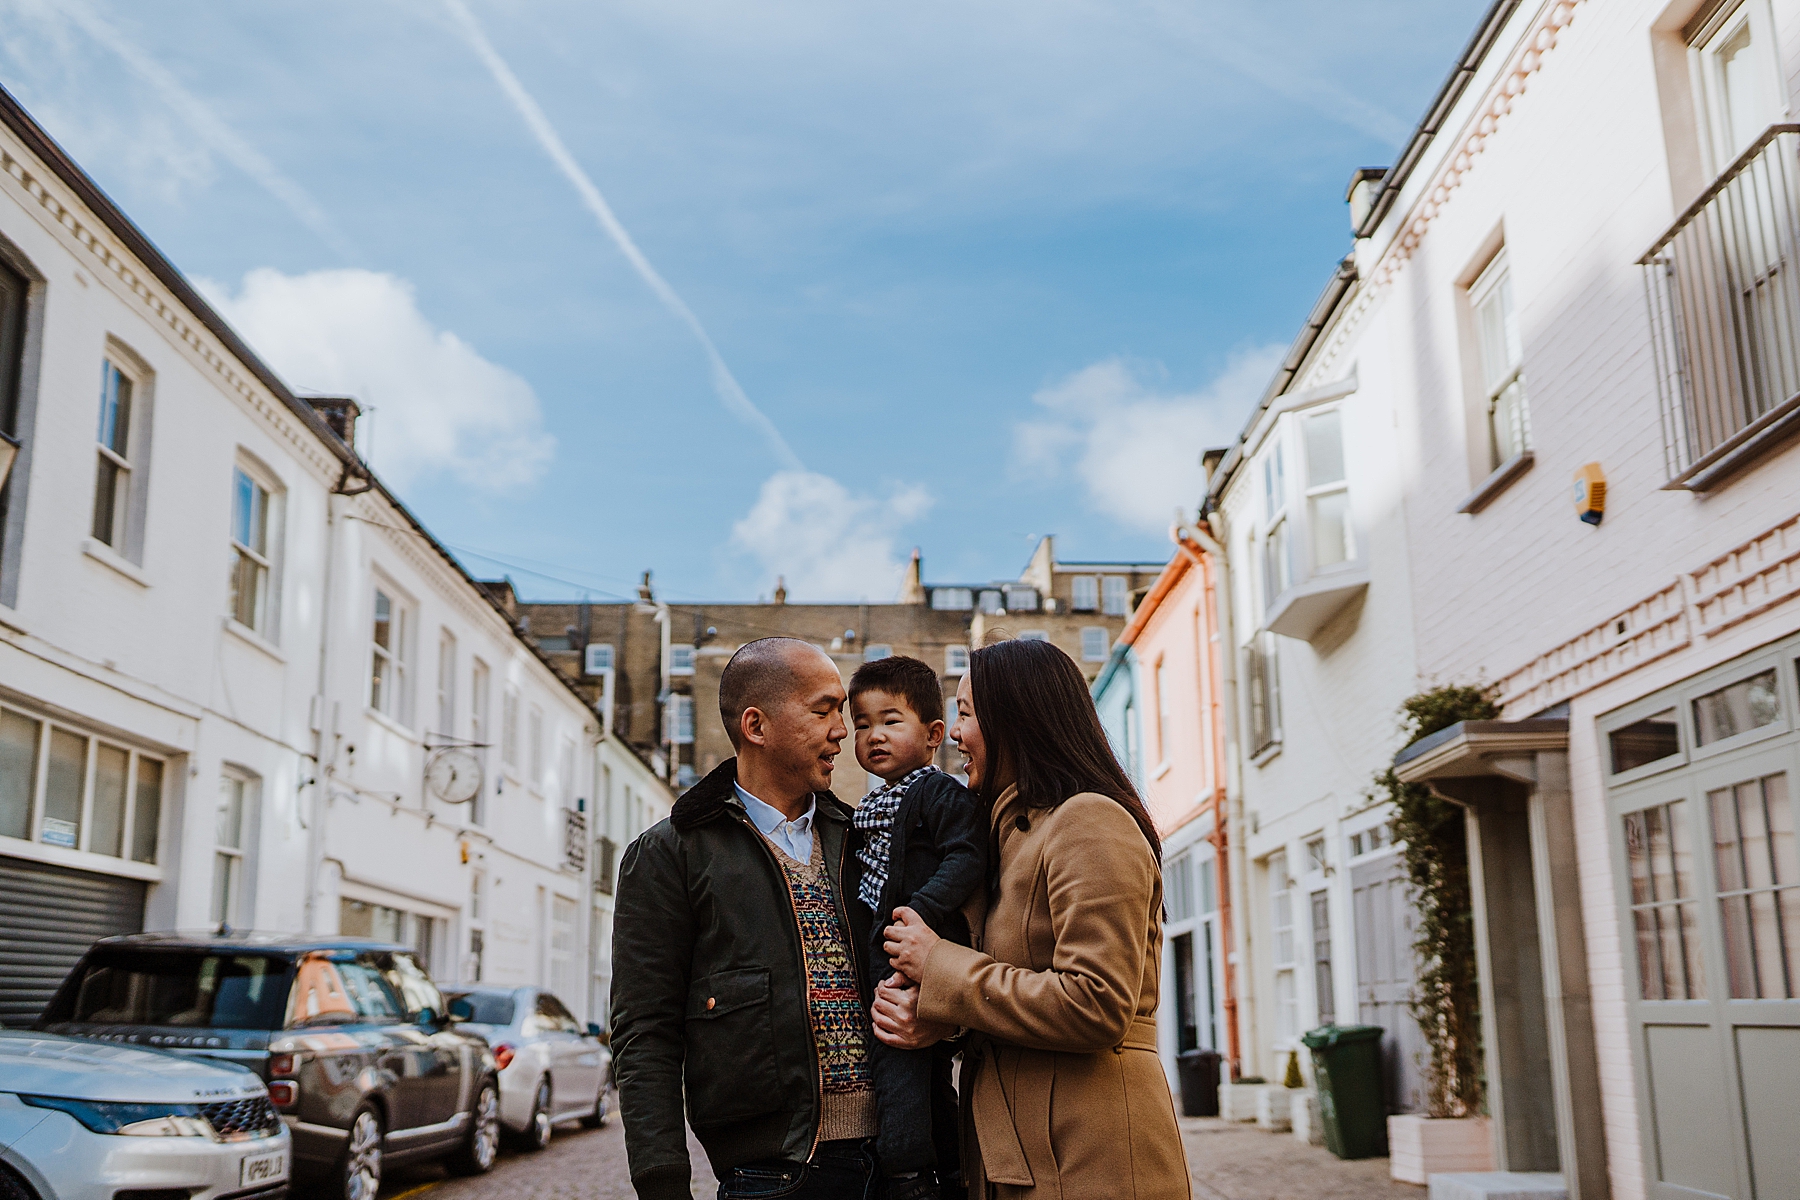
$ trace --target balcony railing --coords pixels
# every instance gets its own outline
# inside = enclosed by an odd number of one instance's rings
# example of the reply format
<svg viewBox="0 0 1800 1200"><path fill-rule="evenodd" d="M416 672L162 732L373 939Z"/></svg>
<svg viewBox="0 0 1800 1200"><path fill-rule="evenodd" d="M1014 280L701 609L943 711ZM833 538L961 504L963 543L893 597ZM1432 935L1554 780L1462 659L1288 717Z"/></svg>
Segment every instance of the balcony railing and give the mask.
<svg viewBox="0 0 1800 1200"><path fill-rule="evenodd" d="M1650 317L1670 488L1705 491L1800 425L1800 123L1769 127L1641 258Z"/></svg>

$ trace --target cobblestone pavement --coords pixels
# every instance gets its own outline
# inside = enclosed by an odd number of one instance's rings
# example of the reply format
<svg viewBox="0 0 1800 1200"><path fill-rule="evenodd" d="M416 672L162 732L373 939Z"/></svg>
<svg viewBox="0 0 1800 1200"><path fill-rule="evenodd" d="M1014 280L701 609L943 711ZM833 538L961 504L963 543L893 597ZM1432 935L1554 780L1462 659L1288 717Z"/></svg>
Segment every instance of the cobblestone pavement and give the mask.
<svg viewBox="0 0 1800 1200"><path fill-rule="evenodd" d="M1253 1125L1228 1123L1213 1117L1180 1120L1197 1200L1424 1200L1426 1189L1390 1179L1388 1158L1341 1161L1322 1147L1300 1144L1288 1133L1264 1132Z"/></svg>
<svg viewBox="0 0 1800 1200"><path fill-rule="evenodd" d="M1183 1119L1181 1123L1197 1200L1423 1200L1426 1190L1389 1179L1387 1158L1344 1163L1320 1147L1299 1144L1291 1135L1264 1132L1245 1124L1231 1124L1215 1119ZM599 1131L585 1131L572 1124L559 1127L549 1149L536 1155L507 1150L489 1175L471 1179L452 1179L437 1165L393 1171L382 1191L384 1200L632 1200L620 1123L615 1119ZM695 1200L711 1200L717 1190L699 1147L690 1137L690 1152L696 1168ZM294 1200L323 1200L317 1194L298 1189Z"/></svg>

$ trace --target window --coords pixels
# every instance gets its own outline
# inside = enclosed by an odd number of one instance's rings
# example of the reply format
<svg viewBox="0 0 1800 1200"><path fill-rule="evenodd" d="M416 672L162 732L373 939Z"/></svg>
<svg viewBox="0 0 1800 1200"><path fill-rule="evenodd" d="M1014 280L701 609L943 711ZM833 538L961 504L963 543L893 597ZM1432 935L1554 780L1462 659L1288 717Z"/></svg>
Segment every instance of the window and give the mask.
<svg viewBox="0 0 1800 1200"><path fill-rule="evenodd" d="M552 991L565 995L574 995L576 988L576 954L578 942L578 907L576 901L553 894L549 962L549 981ZM573 1018L554 997L540 996L540 1004L547 1002L552 1006L559 1029L571 1033L580 1031Z"/></svg>
<svg viewBox="0 0 1800 1200"><path fill-rule="evenodd" d="M1676 709L1669 708L1611 732L1608 736L1612 773L1619 774L1679 754L1681 749Z"/></svg>
<svg viewBox="0 0 1800 1200"><path fill-rule="evenodd" d="M340 899L340 934L368 938L405 945L411 948L420 962L429 969L432 945L435 939L436 921L431 917L376 903L347 898Z"/></svg>
<svg viewBox="0 0 1800 1200"><path fill-rule="evenodd" d="M1277 852L1268 859L1268 878L1271 930L1271 955L1275 978L1276 1014L1276 1036L1279 1043L1286 1043L1298 1035L1298 1001L1296 985L1296 944L1293 914L1293 897L1288 876L1285 852Z"/></svg>
<svg viewBox="0 0 1800 1200"><path fill-rule="evenodd" d="M868 645L864 651L863 658L864 662L873 662L893 656L893 647L888 644L877 643Z"/></svg>
<svg viewBox="0 0 1800 1200"><path fill-rule="evenodd" d="M501 741L502 761L505 766L516 769L519 764L519 698L516 689L509 686L504 690L503 699Z"/></svg>
<svg viewBox="0 0 1800 1200"><path fill-rule="evenodd" d="M1164 865L1165 886L1169 922L1178 922L1191 919L1195 914L1190 854L1183 853Z"/></svg>
<svg viewBox="0 0 1800 1200"><path fill-rule="evenodd" d="M1306 497L1313 566L1317 571L1355 558L1347 488L1340 413L1337 408L1305 415L1301 422L1306 463Z"/></svg>
<svg viewBox="0 0 1800 1200"><path fill-rule="evenodd" d="M1348 840L1350 857L1357 857L1364 854L1377 852L1394 844L1391 826L1382 824L1351 835Z"/></svg>
<svg viewBox="0 0 1800 1200"><path fill-rule="evenodd" d="M1322 1025L1335 1024L1335 995L1330 928L1329 897L1327 890L1318 890L1310 895L1311 927L1313 946L1314 986L1317 1021Z"/></svg>
<svg viewBox="0 0 1800 1200"><path fill-rule="evenodd" d="M536 788L541 788L545 781L544 715L541 709L534 705L529 709L528 724L528 765L530 782Z"/></svg>
<svg viewBox="0 0 1800 1200"><path fill-rule="evenodd" d="M584 672L589 675L599 675L613 669L614 648L611 644L601 643L590 643L585 647Z"/></svg>
<svg viewBox="0 0 1800 1200"><path fill-rule="evenodd" d="M437 720L436 729L442 736L453 737L455 725L455 687L457 660L457 642L455 636L446 628L440 631L437 670Z"/></svg>
<svg viewBox="0 0 1800 1200"><path fill-rule="evenodd" d="M409 720L407 697L409 655L411 630L408 609L381 587L375 593L372 639L372 666L369 704L371 708L404 724Z"/></svg>
<svg viewBox="0 0 1800 1200"><path fill-rule="evenodd" d="M1631 908L1636 937L1641 995L1644 1000L1685 1000L1705 998L1704 973L1692 875L1693 855L1684 799L1626 814L1623 819Z"/></svg>
<svg viewBox="0 0 1800 1200"><path fill-rule="evenodd" d="M1279 695L1276 650L1273 635L1264 633L1257 635L1246 648L1246 673L1251 740L1254 755L1279 742Z"/></svg>
<svg viewBox="0 0 1800 1200"><path fill-rule="evenodd" d="M1077 576L1072 579L1072 609L1077 612L1095 612L1099 606L1099 593L1100 587L1098 578L1093 576Z"/></svg>
<svg viewBox="0 0 1800 1200"><path fill-rule="evenodd" d="M1163 660L1159 658L1152 667L1154 693L1156 698L1157 714L1158 754L1160 764L1169 762L1170 742L1170 728L1167 680Z"/></svg>
<svg viewBox="0 0 1800 1200"><path fill-rule="evenodd" d="M1105 662L1110 650L1108 630L1104 627L1088 626L1081 629L1081 653L1084 662Z"/></svg>
<svg viewBox="0 0 1800 1200"><path fill-rule="evenodd" d="M1039 598L1037 590L1033 587L1018 585L1008 585L1003 588L1005 609L1009 612L1036 612L1039 606Z"/></svg>
<svg viewBox="0 0 1800 1200"><path fill-rule="evenodd" d="M234 469L232 492L231 521L230 615L237 623L266 637L271 636L270 603L271 553L269 530L271 503L271 490L241 466Z"/></svg>
<svg viewBox="0 0 1800 1200"><path fill-rule="evenodd" d="M1522 348L1505 254L1497 256L1470 288L1469 299L1476 325L1482 383L1485 398L1490 470L1502 466L1530 448L1528 413L1522 371Z"/></svg>
<svg viewBox="0 0 1800 1200"><path fill-rule="evenodd" d="M110 355L104 360L97 432L97 468L93 516L91 530L93 538L134 561L139 558L137 509L142 495L141 471L136 470L140 442L145 440L138 371L124 367Z"/></svg>
<svg viewBox="0 0 1800 1200"><path fill-rule="evenodd" d="M1317 873L1326 871L1329 866L1326 847L1326 840L1322 837L1316 837L1306 843L1307 867L1308 873Z"/></svg>
<svg viewBox="0 0 1800 1200"><path fill-rule="evenodd" d="M22 421L20 392L24 363L26 324L30 282L4 262L0 262L0 433L19 441ZM14 471L22 482L9 492L0 487L0 560L7 559L7 528L15 523L23 525L24 473L15 462ZM12 593L17 584L14 575L0 561L0 603L13 604ZM16 508L10 505L15 497L20 503Z"/></svg>
<svg viewBox="0 0 1800 1200"><path fill-rule="evenodd" d="M1722 172L1773 123L1781 118L1781 102L1765 6L1753 0L1747 3L1721 6L1692 36L1691 49L1699 85L1701 123L1709 146L1714 174Z"/></svg>
<svg viewBox="0 0 1800 1200"><path fill-rule="evenodd" d="M1211 914L1217 910L1217 893L1216 860L1212 858L1203 858L1198 864L1197 900L1201 914Z"/></svg>
<svg viewBox="0 0 1800 1200"><path fill-rule="evenodd" d="M979 595L978 607L981 612L988 615L999 615L1005 612L1002 594L999 589L982 589Z"/></svg>
<svg viewBox="0 0 1800 1200"><path fill-rule="evenodd" d="M668 697L667 718L670 744L678 745L691 745L694 740L694 701L691 695L676 693Z"/></svg>
<svg viewBox="0 0 1800 1200"><path fill-rule="evenodd" d="M1800 999L1800 857L1795 844L1796 830L1786 774L1777 773L1707 793L1713 828L1717 884L1728 977L1733 999Z"/></svg>
<svg viewBox="0 0 1800 1200"><path fill-rule="evenodd" d="M1019 632L1018 641L1034 641L1047 642L1051 640L1047 631L1043 630L1027 630Z"/></svg>
<svg viewBox="0 0 1800 1200"><path fill-rule="evenodd" d="M944 674L948 676L960 676L967 673L969 666L969 647L965 645L952 645L945 648L945 659Z"/></svg>
<svg viewBox="0 0 1800 1200"><path fill-rule="evenodd" d="M1693 702L1696 739L1701 746L1775 723L1781 717L1775 670L1771 669L1758 675L1742 680L1700 697Z"/></svg>
<svg viewBox="0 0 1800 1200"><path fill-rule="evenodd" d="M161 760L18 710L0 707L0 835L147 864L156 862L164 769Z"/></svg>
<svg viewBox="0 0 1800 1200"><path fill-rule="evenodd" d="M669 649L669 672L671 676L692 675L694 671L694 646L690 644L672 644Z"/></svg>
<svg viewBox="0 0 1800 1200"><path fill-rule="evenodd" d="M1102 611L1104 615L1115 616L1128 616L1129 604L1128 580L1122 576L1107 576L1102 578Z"/></svg>
<svg viewBox="0 0 1800 1200"><path fill-rule="evenodd" d="M596 843L596 859L595 890L604 895L613 895L615 888L615 875L618 846L610 837L600 837Z"/></svg>
<svg viewBox="0 0 1800 1200"><path fill-rule="evenodd" d="M250 823L246 809L254 801L254 785L251 779L229 769L221 776L214 823L214 847L210 921L214 926L227 925L236 927L245 924L246 909L244 892L246 843Z"/></svg>
<svg viewBox="0 0 1800 1200"><path fill-rule="evenodd" d="M931 607L936 610L945 611L965 611L974 607L973 591L969 588L957 587L938 587L931 590Z"/></svg>
<svg viewBox="0 0 1800 1200"><path fill-rule="evenodd" d="M477 658L472 663L470 739L475 745L475 752L485 769L487 765L487 746L490 740L489 725L490 672L486 663ZM470 822L477 826L485 825L485 797L486 785L484 777L483 784L470 803Z"/></svg>

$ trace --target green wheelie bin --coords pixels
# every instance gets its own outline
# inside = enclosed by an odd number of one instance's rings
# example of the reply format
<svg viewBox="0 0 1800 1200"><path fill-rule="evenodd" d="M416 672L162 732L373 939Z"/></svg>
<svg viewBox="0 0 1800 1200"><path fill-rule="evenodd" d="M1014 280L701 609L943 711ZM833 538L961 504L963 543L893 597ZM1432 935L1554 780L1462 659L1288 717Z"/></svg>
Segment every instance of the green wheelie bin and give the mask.
<svg viewBox="0 0 1800 1200"><path fill-rule="evenodd" d="M1300 1040L1310 1050L1318 1090L1319 1108L1326 1147L1339 1158L1356 1159L1387 1155L1388 1147L1381 1046L1384 1027L1364 1025L1327 1025L1305 1033Z"/></svg>

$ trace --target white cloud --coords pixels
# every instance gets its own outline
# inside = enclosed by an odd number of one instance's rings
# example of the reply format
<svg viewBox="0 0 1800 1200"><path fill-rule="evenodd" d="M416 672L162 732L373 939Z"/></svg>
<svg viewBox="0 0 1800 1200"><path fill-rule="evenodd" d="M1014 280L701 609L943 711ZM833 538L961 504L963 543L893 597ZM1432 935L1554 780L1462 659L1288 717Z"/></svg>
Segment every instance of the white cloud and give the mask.
<svg viewBox="0 0 1800 1200"><path fill-rule="evenodd" d="M853 494L835 479L807 470L780 471L766 479L755 504L732 528L732 548L755 559L763 570L760 588L771 589L777 576L784 578L792 600L803 603L850 600L891 601L897 594L905 566L896 550L896 535L903 526L922 516L933 505L931 495L919 485L896 487L884 496Z"/></svg>
<svg viewBox="0 0 1800 1200"><path fill-rule="evenodd" d="M392 275L359 269L335 269L290 276L268 267L248 272L236 296L216 282L197 280L206 297L292 387L303 393L349 394L378 412L364 421L358 437L373 442L363 448L385 479L398 486L442 472L476 488L497 492L535 482L553 457L554 439L543 430L537 396L525 379L486 359L454 333L436 328L418 309L411 283Z"/></svg>
<svg viewBox="0 0 1800 1200"><path fill-rule="evenodd" d="M1270 345L1237 352L1220 375L1197 392L1168 394L1151 390L1127 362L1115 357L1095 363L1036 393L1034 400L1046 413L1045 419L1023 422L1015 427L1014 470L1025 477L1059 476L1071 470L1098 509L1128 527L1152 531L1166 528L1178 506L1191 513L1199 497L1203 476L1198 460L1202 449L1231 442L1281 359L1284 347Z"/></svg>

